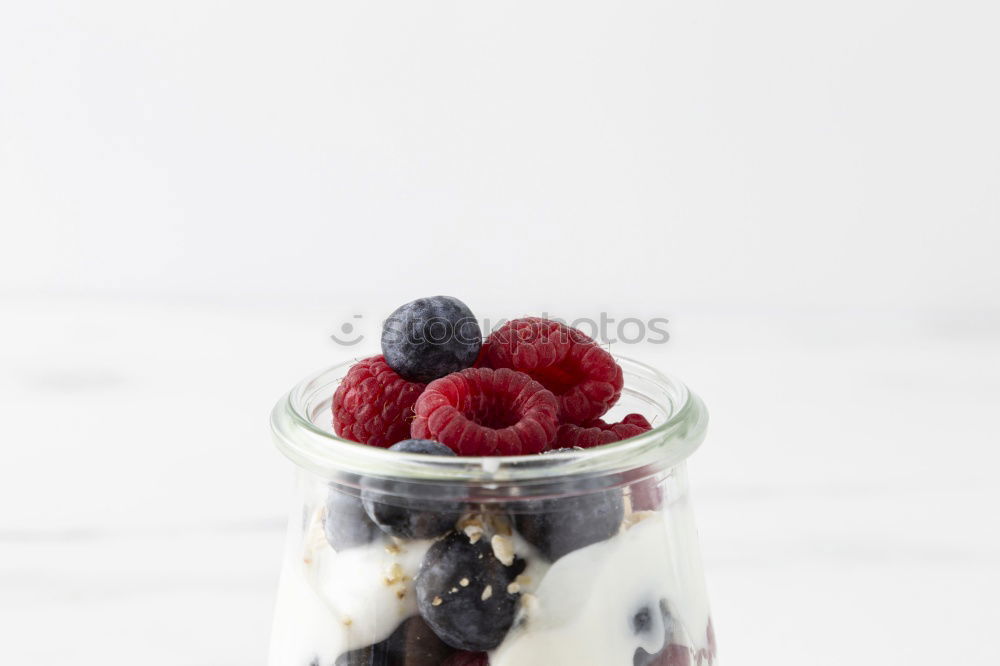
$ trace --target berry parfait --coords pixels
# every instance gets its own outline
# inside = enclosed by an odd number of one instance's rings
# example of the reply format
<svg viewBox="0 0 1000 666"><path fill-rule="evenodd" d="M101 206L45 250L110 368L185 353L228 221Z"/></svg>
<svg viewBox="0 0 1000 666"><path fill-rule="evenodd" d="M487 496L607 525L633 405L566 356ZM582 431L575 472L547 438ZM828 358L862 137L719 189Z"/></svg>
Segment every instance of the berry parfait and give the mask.
<svg viewBox="0 0 1000 666"><path fill-rule="evenodd" d="M455 297L436 296L401 305L383 325L382 354L326 369L296 386L272 411L272 426L278 446L296 465L297 481L271 640L269 666L714 666L718 662L683 462L703 440L708 416L700 400L681 384L640 363L612 355L583 333L559 322L533 317L511 320L484 339L470 309Z"/></svg>

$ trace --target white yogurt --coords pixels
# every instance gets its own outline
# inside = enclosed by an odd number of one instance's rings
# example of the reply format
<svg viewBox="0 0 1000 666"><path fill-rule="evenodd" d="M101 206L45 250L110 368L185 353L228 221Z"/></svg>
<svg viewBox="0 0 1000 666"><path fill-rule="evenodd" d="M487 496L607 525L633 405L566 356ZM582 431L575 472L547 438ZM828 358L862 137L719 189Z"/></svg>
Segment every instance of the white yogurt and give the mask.
<svg viewBox="0 0 1000 666"><path fill-rule="evenodd" d="M318 512L305 532L304 543L296 553L287 554L282 573L274 623L270 661L270 666L309 666L317 657L321 666L333 664L337 655L384 640L405 619L418 613L413 580L432 541L427 540L396 543L388 538L339 552L332 550L323 537L322 512Z"/></svg>
<svg viewBox="0 0 1000 666"><path fill-rule="evenodd" d="M610 540L575 551L561 558L550 567L539 584L522 602L523 620L490 656L490 666L578 666L582 664L600 664L604 666L632 666L634 652L639 647L653 654L663 648L664 629L658 610L659 600L666 598L675 620L674 642L697 648L705 644L709 616L697 552L689 552L695 538L690 524L667 524L663 513L655 513ZM650 608L654 622L650 631L639 637L632 632L631 620L643 605Z"/></svg>
<svg viewBox="0 0 1000 666"><path fill-rule="evenodd" d="M607 666L632 666L637 647L653 654L664 647L662 620L658 611L660 599L666 599L674 621L674 642L696 649L705 646L709 612L694 527L688 507L678 501L666 512L653 512L609 540L572 552L549 566L515 533L514 544L518 556L526 558L530 565L517 581L523 596L517 624L490 657L491 666L579 666L586 663ZM417 613L413 580L432 541L397 543L387 539L337 553L324 541L321 512L317 511L300 542L286 556L277 605L269 666L308 666L318 657L320 666L331 666L342 653L386 639L404 619ZM649 607L654 625L639 637L632 632L631 620L644 605Z"/></svg>

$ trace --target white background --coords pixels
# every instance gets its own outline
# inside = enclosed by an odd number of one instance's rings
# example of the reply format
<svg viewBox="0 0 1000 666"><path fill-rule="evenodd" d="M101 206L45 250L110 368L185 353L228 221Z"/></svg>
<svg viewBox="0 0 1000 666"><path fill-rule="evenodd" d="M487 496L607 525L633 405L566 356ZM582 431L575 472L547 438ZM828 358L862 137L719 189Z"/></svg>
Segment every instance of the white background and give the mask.
<svg viewBox="0 0 1000 666"><path fill-rule="evenodd" d="M42 2L0 4L0 443L0 664L263 665L291 468L269 445L266 412L284 390L311 370L375 348L377 320L403 301L436 293L454 293L488 319L542 312L563 316L668 317L671 342L614 348L677 373L703 395L714 417L708 441L692 462L692 476L722 658L728 665L997 664L996 600L1000 594L996 413L1000 398L1000 9L984 1L542 2ZM359 347L340 348L328 338L346 321L367 338Z"/></svg>

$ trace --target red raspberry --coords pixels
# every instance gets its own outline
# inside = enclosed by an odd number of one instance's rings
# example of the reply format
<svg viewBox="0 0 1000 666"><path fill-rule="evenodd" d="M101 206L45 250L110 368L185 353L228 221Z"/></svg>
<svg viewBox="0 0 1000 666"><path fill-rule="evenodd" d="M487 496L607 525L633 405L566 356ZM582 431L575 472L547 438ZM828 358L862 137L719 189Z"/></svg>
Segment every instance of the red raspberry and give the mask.
<svg viewBox="0 0 1000 666"><path fill-rule="evenodd" d="M554 439L557 426L557 400L551 392L525 374L508 369L470 368L436 380L430 383L415 404L416 417L411 426L410 435L415 438L436 440L448 446L460 455L512 455L536 453L546 450Z"/></svg>
<svg viewBox="0 0 1000 666"><path fill-rule="evenodd" d="M688 647L676 644L670 644L651 662L650 666L690 666L692 652Z"/></svg>
<svg viewBox="0 0 1000 666"><path fill-rule="evenodd" d="M581 425L564 424L560 426L557 432L557 444L559 448L578 447L587 448L619 441L631 437L638 435L651 429L651 424L642 416L638 414L629 414L621 422L609 424L600 419L594 419L586 422Z"/></svg>
<svg viewBox="0 0 1000 666"><path fill-rule="evenodd" d="M489 345L485 339L482 344L477 358L472 367L491 367L489 363Z"/></svg>
<svg viewBox="0 0 1000 666"><path fill-rule="evenodd" d="M630 494L631 504L633 511L651 511L658 510L663 506L664 495L663 480L657 477L651 477L630 486Z"/></svg>
<svg viewBox="0 0 1000 666"><path fill-rule="evenodd" d="M455 653L443 662L441 666L489 666L488 654L483 652L469 652L463 651Z"/></svg>
<svg viewBox="0 0 1000 666"><path fill-rule="evenodd" d="M526 373L556 395L559 402L561 422L577 424L600 417L619 399L623 384L622 371L611 355L593 340L581 332L558 322L535 317L512 320L492 333L487 340L489 366L495 368L510 368Z"/></svg>
<svg viewBox="0 0 1000 666"><path fill-rule="evenodd" d="M358 442L378 447L386 448L409 437L414 404L426 385L405 380L388 366L383 356L377 355L360 361L351 367L347 374L335 391L332 404L334 429L337 435Z"/></svg>
<svg viewBox="0 0 1000 666"><path fill-rule="evenodd" d="M708 622L706 634L707 642L707 646L699 650L698 655L698 664L702 665L704 660L705 666L711 666L715 661L717 653L717 647L713 624L711 617Z"/></svg>

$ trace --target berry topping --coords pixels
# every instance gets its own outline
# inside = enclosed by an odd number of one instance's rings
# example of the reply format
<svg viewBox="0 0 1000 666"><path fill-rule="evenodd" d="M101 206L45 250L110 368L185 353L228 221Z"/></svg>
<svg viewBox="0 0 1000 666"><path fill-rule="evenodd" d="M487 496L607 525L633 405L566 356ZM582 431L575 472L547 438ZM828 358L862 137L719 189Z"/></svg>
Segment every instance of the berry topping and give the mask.
<svg viewBox="0 0 1000 666"><path fill-rule="evenodd" d="M401 306L392 313L383 325L381 347L387 363L401 376L411 381L425 383L471 366L476 360L482 344L481 330L470 309L458 299L446 295L414 300Z"/></svg>
<svg viewBox="0 0 1000 666"><path fill-rule="evenodd" d="M416 580L417 603L421 615L443 641L458 649L476 652L488 651L500 644L512 624L520 594L509 587L523 567L523 561L516 560L508 567L494 555L492 545L485 539L472 540L463 533L454 533L435 544L428 550Z"/></svg>
<svg viewBox="0 0 1000 666"><path fill-rule="evenodd" d="M483 652L471 652L463 651L461 652L456 652L443 663L442 666L489 666L489 661L488 654Z"/></svg>
<svg viewBox="0 0 1000 666"><path fill-rule="evenodd" d="M377 644L345 653L336 659L335 666L437 666L453 652L452 648L442 642L419 616L414 616L405 621L385 640Z"/></svg>
<svg viewBox="0 0 1000 666"><path fill-rule="evenodd" d="M560 498L526 501L523 511L515 516L515 524L521 535L552 562L573 551L610 538L618 532L623 519L624 511L622 493L617 490L608 490Z"/></svg>
<svg viewBox="0 0 1000 666"><path fill-rule="evenodd" d="M433 455L454 457L456 453L448 447L436 441L421 439L407 439L397 443L390 447L390 450L399 452L428 455Z"/></svg>
<svg viewBox="0 0 1000 666"><path fill-rule="evenodd" d="M384 482L376 488L367 486L362 492L364 510L377 527L391 536L407 539L424 539L437 537L451 530L460 516L463 508L461 503L449 502L439 497L414 497L397 492L397 484ZM401 452L447 456L455 456L454 452L445 445L428 440L408 439L393 445L389 450Z"/></svg>
<svg viewBox="0 0 1000 666"><path fill-rule="evenodd" d="M510 368L526 373L555 394L559 401L561 422L577 424L600 417L618 400L623 386L623 372L611 355L592 339L581 332L558 322L535 317L511 320L488 337L488 364L495 368Z"/></svg>
<svg viewBox="0 0 1000 666"><path fill-rule="evenodd" d="M557 442L560 447L570 447L589 448L600 445L612 443L638 435L651 429L649 422L642 416L638 414L629 414L621 422L609 424L600 419L594 419L586 422L581 425L564 424L559 427L557 434Z"/></svg>
<svg viewBox="0 0 1000 666"><path fill-rule="evenodd" d="M652 425L642 414L632 413L625 416L619 424L640 428L643 432L652 429Z"/></svg>
<svg viewBox="0 0 1000 666"><path fill-rule="evenodd" d="M379 529L369 518L359 498L338 489L331 487L325 503L324 532L328 543L337 551L367 544L374 540L380 533Z"/></svg>
<svg viewBox="0 0 1000 666"><path fill-rule="evenodd" d="M414 404L423 390L425 385L407 381L394 372L386 363L382 356L375 356L360 361L352 366L337 388L332 403L334 429L337 435L361 443L384 448L408 437Z"/></svg>
<svg viewBox="0 0 1000 666"><path fill-rule="evenodd" d="M555 396L526 374L507 369L471 368L434 381L430 383L415 404L416 417L411 426L412 437L433 439L447 445L459 455L474 456L530 454L544 451L554 439L557 426L557 404Z"/></svg>

